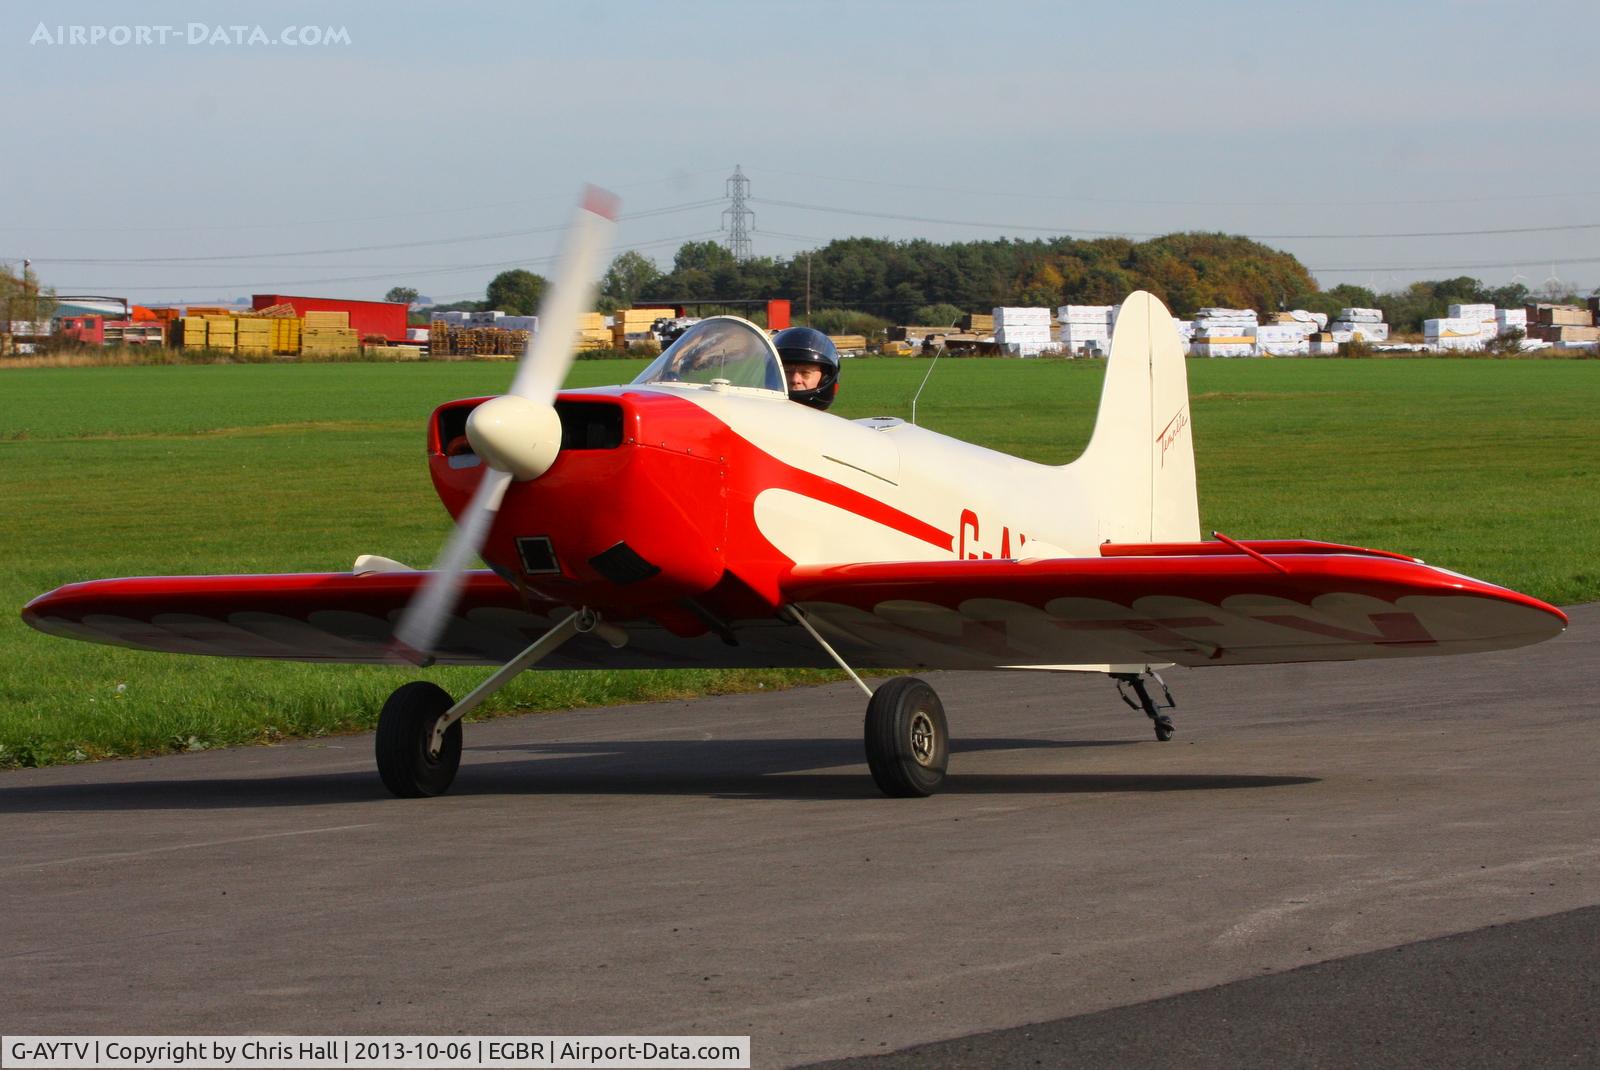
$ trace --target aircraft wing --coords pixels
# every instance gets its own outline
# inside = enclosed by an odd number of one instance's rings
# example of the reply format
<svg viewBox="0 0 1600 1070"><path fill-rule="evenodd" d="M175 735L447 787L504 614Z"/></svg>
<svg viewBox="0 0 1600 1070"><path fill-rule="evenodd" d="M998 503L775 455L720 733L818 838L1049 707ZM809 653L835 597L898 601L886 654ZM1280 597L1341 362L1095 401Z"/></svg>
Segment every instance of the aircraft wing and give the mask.
<svg viewBox="0 0 1600 1070"><path fill-rule="evenodd" d="M1516 647L1553 637L1564 630L1566 615L1539 600L1396 554L1299 540L1270 542L1103 546L1101 558L945 561L818 566L797 568L784 590L842 655L863 665L960 668L1095 664L1174 663L1193 666L1351 660L1479 652Z"/></svg>
<svg viewBox="0 0 1600 1070"><path fill-rule="evenodd" d="M33 600L21 613L27 624L47 633L86 641L162 652L314 662L411 664L390 649L394 626L429 572L408 570L396 572L160 577L97 580L67 585ZM593 636L575 636L537 667L550 669L757 667L827 667L834 664L799 627L788 621L770 618L739 623L736 646L713 634L682 638L650 620L627 621L629 643L620 650ZM503 665L567 614L567 607L526 597L490 570L468 572L459 601L435 650L439 664Z"/></svg>
<svg viewBox="0 0 1600 1070"><path fill-rule="evenodd" d="M1191 666L1358 659L1477 652L1519 646L1559 635L1567 620L1560 611L1530 597L1393 554L1311 542L1210 543L1103 547L1099 558L872 563L796 567L784 582L785 594L852 665L861 668L957 668L1174 663ZM382 572L107 579L67 585L33 600L21 614L36 629L69 638L155 651L317 662L406 663L389 649L393 628L428 572ZM630 641L621 651L592 636L577 636L539 666L552 669L830 667L834 664L799 626L781 617L729 621L729 635L679 636L647 618L623 619ZM470 573L436 652L440 664L503 664L564 616L566 607L532 598L486 569Z"/></svg>

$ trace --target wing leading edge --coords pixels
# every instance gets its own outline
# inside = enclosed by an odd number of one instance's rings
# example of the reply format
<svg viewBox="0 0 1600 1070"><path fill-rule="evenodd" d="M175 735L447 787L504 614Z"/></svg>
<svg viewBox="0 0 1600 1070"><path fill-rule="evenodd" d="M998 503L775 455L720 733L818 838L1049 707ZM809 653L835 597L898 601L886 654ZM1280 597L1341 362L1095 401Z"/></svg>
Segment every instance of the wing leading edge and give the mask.
<svg viewBox="0 0 1600 1070"><path fill-rule="evenodd" d="M1548 639L1564 630L1565 615L1537 599L1398 555L1321 543L1286 541L1103 547L1101 558L911 562L799 567L786 578L783 589L851 664L861 668L991 668L1033 665L1173 663L1195 666L1405 657L1503 650ZM22 619L40 631L81 640L163 652L319 662L406 663L390 651L394 624L428 573L409 571L110 579L67 585L29 602ZM546 668L829 667L832 663L798 626L780 617L731 621L732 645L716 635L678 636L646 617L625 622L630 642L620 651L593 637L578 636L540 666ZM503 664L552 626L567 610L554 603L531 600L490 571L470 572L437 654L442 664Z"/></svg>

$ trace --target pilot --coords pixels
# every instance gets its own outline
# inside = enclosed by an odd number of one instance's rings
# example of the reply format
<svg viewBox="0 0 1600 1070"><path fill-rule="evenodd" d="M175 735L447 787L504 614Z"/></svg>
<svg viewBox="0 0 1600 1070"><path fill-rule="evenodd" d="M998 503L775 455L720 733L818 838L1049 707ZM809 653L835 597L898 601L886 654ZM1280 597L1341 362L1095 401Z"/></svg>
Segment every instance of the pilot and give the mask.
<svg viewBox="0 0 1600 1070"><path fill-rule="evenodd" d="M791 327L774 334L772 341L782 361L790 400L822 410L828 409L836 396L841 361L833 343L824 332L808 327Z"/></svg>

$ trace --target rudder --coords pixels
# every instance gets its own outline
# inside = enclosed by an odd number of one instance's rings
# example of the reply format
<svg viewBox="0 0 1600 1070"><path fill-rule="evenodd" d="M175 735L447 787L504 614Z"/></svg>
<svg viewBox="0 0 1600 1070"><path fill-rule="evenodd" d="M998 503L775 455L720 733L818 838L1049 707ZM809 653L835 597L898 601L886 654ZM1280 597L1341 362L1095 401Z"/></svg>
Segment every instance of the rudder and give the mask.
<svg viewBox="0 0 1600 1070"><path fill-rule="evenodd" d="M1140 290L1126 298L1117 315L1096 423L1086 452L1069 466L1091 492L1099 523L1099 540L1122 543L1191 542L1200 538L1192 427L1185 361L1171 314L1159 299Z"/></svg>

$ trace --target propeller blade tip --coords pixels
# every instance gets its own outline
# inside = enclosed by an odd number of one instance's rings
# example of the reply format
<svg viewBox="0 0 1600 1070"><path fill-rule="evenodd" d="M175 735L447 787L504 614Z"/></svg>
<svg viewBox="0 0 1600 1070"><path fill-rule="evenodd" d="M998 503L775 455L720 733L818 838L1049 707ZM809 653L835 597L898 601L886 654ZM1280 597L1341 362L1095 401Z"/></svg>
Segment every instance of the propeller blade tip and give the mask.
<svg viewBox="0 0 1600 1070"><path fill-rule="evenodd" d="M405 641L397 637L391 637L387 647L386 654L391 657L400 659L422 668L426 668L434 664L435 660L431 655L424 653Z"/></svg>
<svg viewBox="0 0 1600 1070"><path fill-rule="evenodd" d="M615 193L593 185L585 185L582 208L615 223L619 213L620 199Z"/></svg>

